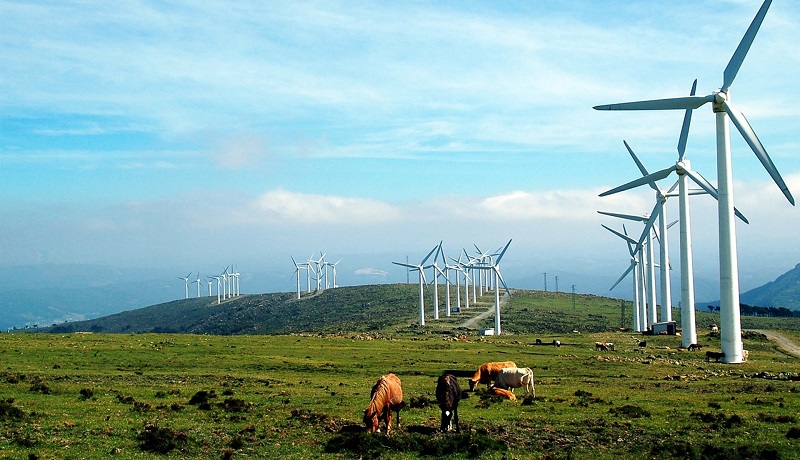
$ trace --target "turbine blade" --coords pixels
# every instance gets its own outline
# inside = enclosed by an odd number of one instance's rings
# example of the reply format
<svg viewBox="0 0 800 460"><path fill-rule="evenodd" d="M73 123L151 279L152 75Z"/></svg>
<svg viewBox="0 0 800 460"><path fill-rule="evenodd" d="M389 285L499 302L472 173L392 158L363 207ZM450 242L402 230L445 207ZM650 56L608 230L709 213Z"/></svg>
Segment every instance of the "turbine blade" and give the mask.
<svg viewBox="0 0 800 460"><path fill-rule="evenodd" d="M712 102L714 98L713 94L708 96L694 96L662 99L631 102L611 104L594 106L594 110L658 110L695 109L708 102Z"/></svg>
<svg viewBox="0 0 800 460"><path fill-rule="evenodd" d="M627 242L631 244L638 244L638 241L632 238L627 235L617 231L603 224L601 224L601 226L616 235L623 239Z"/></svg>
<svg viewBox="0 0 800 460"><path fill-rule="evenodd" d="M683 171L698 185L707 193L713 197L718 201L718 193L715 187L708 181L699 173L695 171L683 167ZM734 212L737 217L741 220L747 224L749 224L748 220L738 209L734 207Z"/></svg>
<svg viewBox="0 0 800 460"><path fill-rule="evenodd" d="M428 259L439 247L440 246L436 246L429 252L419 265L424 265L425 263Z"/></svg>
<svg viewBox="0 0 800 460"><path fill-rule="evenodd" d="M500 261L508 248L510 245L512 240L510 239L498 256L494 263L495 263L496 266Z"/></svg>
<svg viewBox="0 0 800 460"><path fill-rule="evenodd" d="M677 169L673 165L672 167L664 169L622 185L602 193L598 196L603 197L623 191L638 187L642 185L649 184L653 186L655 181L661 180Z"/></svg>
<svg viewBox="0 0 800 460"><path fill-rule="evenodd" d="M493 269L497 275L498 280L501 282L506 291L510 298L512 295L503 278L502 275L496 265L492 267L494 268ZM495 290L499 287L495 286Z"/></svg>
<svg viewBox="0 0 800 460"><path fill-rule="evenodd" d="M643 222L647 220L647 216L639 216L626 214L609 212L601 211L597 211L598 213L609 216L622 218L624 219L638 221Z"/></svg>
<svg viewBox="0 0 800 460"><path fill-rule="evenodd" d="M771 0L765 0L761 7L754 18L736 49L731 59L725 69L723 75L723 84L721 88L721 92L726 92L735 78L751 46L758 31L771 4Z"/></svg>
<svg viewBox="0 0 800 460"><path fill-rule="evenodd" d="M643 231L638 242L637 248L642 246L648 234L653 227L656 220L661 211L661 201L659 200L654 207L652 213L646 223Z"/></svg>
<svg viewBox="0 0 800 460"><path fill-rule="evenodd" d="M624 139L623 142L626 148L639 169L643 176L645 176L649 175L649 172L641 162L635 154L632 149L629 145Z"/></svg>
<svg viewBox="0 0 800 460"><path fill-rule="evenodd" d="M781 190L789 202L793 205L795 204L794 199L783 179L747 120L743 114L727 103L722 104L726 111L737 128L764 167Z"/></svg>
<svg viewBox="0 0 800 460"><path fill-rule="evenodd" d="M613 290L633 269L635 265L635 263L631 262L628 267L625 271L612 286L609 290Z"/></svg>
<svg viewBox="0 0 800 460"><path fill-rule="evenodd" d="M418 269L421 267L414 265L408 264L400 262L392 262L392 263L397 265L406 267L414 269ZM313 271L313 268L312 269Z"/></svg>
<svg viewBox="0 0 800 460"><path fill-rule="evenodd" d="M689 129L691 121L692 111L693 110L687 109L685 113L677 149L678 149L679 157L678 161L683 161L684 156L687 142ZM692 88L690 92L690 96L694 96L696 91L697 79L695 79L693 83Z"/></svg>

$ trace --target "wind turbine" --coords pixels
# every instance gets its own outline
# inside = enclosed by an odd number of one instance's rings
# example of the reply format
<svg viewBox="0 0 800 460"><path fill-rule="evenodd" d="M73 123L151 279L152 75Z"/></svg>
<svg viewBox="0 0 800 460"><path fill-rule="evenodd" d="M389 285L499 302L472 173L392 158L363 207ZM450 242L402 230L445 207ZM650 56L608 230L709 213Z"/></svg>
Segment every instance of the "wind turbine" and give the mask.
<svg viewBox="0 0 800 460"><path fill-rule="evenodd" d="M439 276L445 277L447 290L446 305L446 315L450 317L450 310L449 289L450 281L446 274L438 264L439 255L441 254L446 267L446 261L444 258L444 254L442 250L442 245L443 241L441 241L436 248L436 252L432 264L426 268L432 267L433 269L434 299L434 319L439 319L438 280Z"/></svg>
<svg viewBox="0 0 800 460"><path fill-rule="evenodd" d="M511 243L512 240L509 240L496 259L493 260L491 264L483 264L473 267L480 270L491 271L493 274L495 289L494 288L495 300L495 335L501 335L500 306L500 302L499 295L500 291L499 287L501 283L510 297L511 293L502 277L499 267L499 263Z"/></svg>
<svg viewBox="0 0 800 460"><path fill-rule="evenodd" d="M628 246L628 250L631 258L629 267L625 271L612 286L609 290L613 290L628 274L632 272L634 301L633 313L634 331L641 332L644 328L641 314L644 310L642 307L642 302L643 296L640 295L640 281L639 259L636 255L641 252L642 248L637 248L638 241L628 236L623 224L623 234L605 225L600 224L606 229L626 241Z"/></svg>
<svg viewBox="0 0 800 460"><path fill-rule="evenodd" d="M655 270L653 240L653 223L657 215L634 215L602 211L598 211L598 213L624 219L642 222L645 224L645 228L639 240L637 240L637 248L642 248L647 247L647 252L641 251L640 262L645 271L641 279L645 280L646 288L642 291L646 296L646 304L650 306L647 308L645 329L658 321L656 310L657 303L655 285Z"/></svg>
<svg viewBox="0 0 800 460"><path fill-rule="evenodd" d="M794 205L794 198L745 116L731 105L729 90L749 50L771 4L771 0L765 0L741 40L723 73L723 85L707 96L693 96L595 106L596 110L677 110L695 109L711 101L716 120L717 164L719 195L718 203L720 275L720 320L722 361L726 363L740 363L744 360L741 333L741 315L739 301L738 258L737 259L734 213L733 185L728 116L789 202Z"/></svg>
<svg viewBox="0 0 800 460"><path fill-rule="evenodd" d="M682 345L686 347L697 342L697 337L695 315L695 301L689 196L697 192L689 189L688 180L690 179L702 189L696 193L707 193L718 200L718 191L699 173L692 170L689 160L685 158L685 153L689 128L691 122L692 110L688 108L685 113L682 127L677 147L678 159L675 165L647 175L646 170L627 144L628 151L640 167L643 177L600 194L601 197L647 184L661 192L660 188L655 185L655 181L667 178L673 171L678 175L680 224L680 243L681 251L680 255L681 273L681 313ZM734 207L734 214L746 223L747 219ZM695 96L697 81L695 79L689 96ZM665 281L662 275L662 286Z"/></svg>
<svg viewBox="0 0 800 460"><path fill-rule="evenodd" d="M218 304L222 303L221 302L221 293L220 289L221 283L221 276L211 276L213 277L209 277L209 279L216 279L217 283L217 290Z"/></svg>
<svg viewBox="0 0 800 460"><path fill-rule="evenodd" d="M188 289L188 280L191 274L191 271L190 273L185 276L187 277L178 277L176 278L184 280L185 284L185 298L187 299L189 298Z"/></svg>
<svg viewBox="0 0 800 460"><path fill-rule="evenodd" d="M406 267L419 272L419 326L425 326L424 298L424 287L426 283L424 272L424 264L433 253L437 250L438 246L433 248L419 264L415 265L398 262L391 262L394 264Z"/></svg>
<svg viewBox="0 0 800 460"><path fill-rule="evenodd" d="M200 273L198 272L196 280L192 283L197 284L197 297L199 298L201 294L201 282Z"/></svg>
<svg viewBox="0 0 800 460"><path fill-rule="evenodd" d="M292 255L290 256L296 268L295 272L297 292L297 299L301 299L301 290L300 271L302 268L295 260ZM308 270L308 267L306 266L305 270Z"/></svg>

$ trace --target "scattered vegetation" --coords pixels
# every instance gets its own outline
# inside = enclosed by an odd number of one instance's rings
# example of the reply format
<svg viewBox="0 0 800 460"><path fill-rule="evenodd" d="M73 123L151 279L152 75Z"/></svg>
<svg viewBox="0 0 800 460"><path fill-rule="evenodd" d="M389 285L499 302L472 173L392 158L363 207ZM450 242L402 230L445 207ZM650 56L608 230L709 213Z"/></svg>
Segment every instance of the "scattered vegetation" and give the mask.
<svg viewBox="0 0 800 460"><path fill-rule="evenodd" d="M678 350L680 337L651 335L640 348L641 336L619 329L620 301L592 296L577 296L575 309L570 294L519 292L504 308L504 336L484 337L458 326L463 317L492 307L491 298L470 306L470 312L437 321L424 328L415 327L416 286L371 287L368 294L343 291L302 300L286 299L299 312L296 318L273 307L279 327L310 327L309 332L268 335L247 334L260 317L242 304L224 304L215 320L220 323L225 313L238 322L234 325L216 324L215 329L233 335L141 333L140 325L129 316L127 333L0 334L0 458L149 458L155 455L167 458L424 458L617 459L686 458L691 459L792 458L800 448L800 429L796 409L800 404L800 362L777 351L760 333L743 335L751 360L739 366L705 362L703 353ZM490 394L482 386L459 404L460 432L439 433L440 413L434 397L436 378L445 370L459 371L461 382L484 361L512 360L535 371L537 394L512 401ZM376 377L392 371L402 379L406 404L400 412L401 427L387 437L384 433L366 434L361 419ZM710 336L704 326L719 321L713 313L698 312L699 340L709 350L719 349L719 339ZM175 329L211 330L211 320L175 320ZM327 309L338 309L353 328L343 332ZM595 341L616 343L615 352L596 353ZM257 296L247 296L255 309L272 305ZM747 317L763 329L773 318ZM780 326L800 328L794 318L783 318ZM378 312L382 317L367 319L355 310ZM547 344L559 339L561 347L536 345L536 338ZM315 322L314 311L330 323ZM395 317L393 307L407 312Z"/></svg>

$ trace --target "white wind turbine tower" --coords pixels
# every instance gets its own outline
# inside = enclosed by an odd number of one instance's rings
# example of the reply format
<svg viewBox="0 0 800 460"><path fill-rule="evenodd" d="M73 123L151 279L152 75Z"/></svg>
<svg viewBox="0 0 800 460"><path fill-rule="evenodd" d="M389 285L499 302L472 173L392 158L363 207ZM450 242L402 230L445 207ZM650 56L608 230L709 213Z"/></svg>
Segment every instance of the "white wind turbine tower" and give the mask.
<svg viewBox="0 0 800 460"><path fill-rule="evenodd" d="M419 325L424 327L425 323L424 298L424 288L426 284L426 281L424 273L424 264L432 254L436 251L437 247L434 247L422 261L418 265L414 265L406 263L396 262L391 262L394 264L406 267L419 272Z"/></svg>
<svg viewBox="0 0 800 460"><path fill-rule="evenodd" d="M627 242L628 249L630 256L630 265L622 275L616 281L609 290L613 290L628 274L632 272L633 284L633 293L634 299L633 304L633 320L635 333L644 331L641 312L644 311L641 304L642 298L640 294L639 265L639 260L637 257L637 247L638 241L628 236L623 224L623 231L626 233L621 233L605 225L601 225L606 229L621 238ZM640 247L638 252L642 251Z"/></svg>
<svg viewBox="0 0 800 460"><path fill-rule="evenodd" d="M457 260L451 257L450 259L456 264L452 265L445 265L448 271L451 269L457 272L455 277L456 283L456 306L459 312L461 309L461 300L460 283L459 272L464 274L465 278L465 282L466 304L465 308L468 308L469 296L468 297L467 277L466 270L462 266L459 255L459 259ZM449 291L448 294L449 297Z"/></svg>
<svg viewBox="0 0 800 460"><path fill-rule="evenodd" d="M642 222L645 224L645 228L640 238L637 242L637 248L642 248L647 247L647 252L641 251L640 262L645 270L643 278L646 282L646 287L643 292L646 299L647 308L645 329L658 321L656 311L657 305L655 283L655 268L653 242L653 228L652 224L657 216L645 214L643 215L633 215L601 211L598 211L598 213L624 219Z"/></svg>
<svg viewBox="0 0 800 460"><path fill-rule="evenodd" d="M493 272L494 284L497 288L494 290L495 298L495 335L501 335L500 307L500 291L499 287L501 284L505 288L508 295L511 296L511 293L502 277L499 267L499 263L511 243L512 239L508 242L495 260L489 265L484 264L474 267L477 269Z"/></svg>
<svg viewBox="0 0 800 460"><path fill-rule="evenodd" d="M771 0L765 0L735 51L723 73L723 83L720 89L706 96L694 96L605 105L595 106L596 110L650 110L695 109L711 101L716 120L717 164L719 195L718 203L720 274L720 320L722 361L726 363L741 363L743 359L739 297L738 263L735 232L733 187L728 116L790 203L794 206L794 199L778 171L744 115L731 105L729 90L749 50L771 4Z"/></svg>
<svg viewBox="0 0 800 460"><path fill-rule="evenodd" d="M689 160L685 158L685 153L692 111L687 108L685 115L677 148L678 152L678 161L672 166L648 175L640 165L643 177L603 193L599 196L605 196L647 184L653 185L655 181L667 178L673 171L678 175L680 224L680 234L681 294L681 312L682 346L686 347L697 342L697 338L695 314L695 300L691 232L689 196L698 193L706 193L718 199L717 190L699 173L692 170ZM689 178L703 190L695 191L689 189L688 180ZM734 207L734 214L747 224L747 219ZM695 96L697 79L693 84L690 96ZM634 154L626 144L635 161L640 164Z"/></svg>
<svg viewBox="0 0 800 460"><path fill-rule="evenodd" d="M336 279L337 279L337 271L336 273L337 268L336 267L339 262L341 262L341 259L336 262L332 264L327 264L332 267L333 279L333 288L335 289L338 287Z"/></svg>
<svg viewBox="0 0 800 460"><path fill-rule="evenodd" d="M217 290L218 304L222 303L221 302L221 288L220 290L221 284L221 276L212 276L211 279L216 279L217 283Z"/></svg>
<svg viewBox="0 0 800 460"><path fill-rule="evenodd" d="M447 275L438 264L439 255L441 254L444 265L447 266L442 246L443 241L441 241L437 247L437 251L434 256L433 263L429 266L433 268L433 274L434 278L433 282L434 286L434 319L439 319L438 308L439 301L438 298L438 280L439 276L444 277L446 285L446 316L450 317L450 304L449 291L450 281Z"/></svg>
<svg viewBox="0 0 800 460"><path fill-rule="evenodd" d="M188 287L188 281L191 274L191 271L190 273L185 276L187 277L178 277L176 278L184 280L185 284L185 298L187 299L189 298Z"/></svg>
<svg viewBox="0 0 800 460"><path fill-rule="evenodd" d="M301 288L300 273L301 269L303 269L295 260L292 255L290 256L296 268L295 272L297 291L297 299L301 299ZM305 269L308 270L308 266L306 266Z"/></svg>
<svg viewBox="0 0 800 460"><path fill-rule="evenodd" d="M198 272L196 280L192 283L197 284L197 297L199 298L201 295L201 282L200 273Z"/></svg>
<svg viewBox="0 0 800 460"><path fill-rule="evenodd" d="M212 282L210 278L207 278L208 284L208 295L210 298L213 294L212 289Z"/></svg>
<svg viewBox="0 0 800 460"><path fill-rule="evenodd" d="M434 286L433 303L433 319L438 321L439 317L439 310L438 287L438 280L439 274L441 270L438 266L437 261L439 253L441 250L442 240L435 248L436 252L432 264L423 268L433 268L433 280L432 282Z"/></svg>

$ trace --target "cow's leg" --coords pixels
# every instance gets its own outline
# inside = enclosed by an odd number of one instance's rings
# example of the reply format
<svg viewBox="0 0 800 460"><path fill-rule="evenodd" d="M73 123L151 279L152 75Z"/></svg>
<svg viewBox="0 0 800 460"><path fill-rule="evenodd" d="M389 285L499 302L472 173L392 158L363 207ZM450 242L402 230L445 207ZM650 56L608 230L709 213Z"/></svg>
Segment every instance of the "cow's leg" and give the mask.
<svg viewBox="0 0 800 460"><path fill-rule="evenodd" d="M457 433L458 432L460 432L459 421L458 414L458 410L456 406L453 411L453 416L455 423Z"/></svg>

